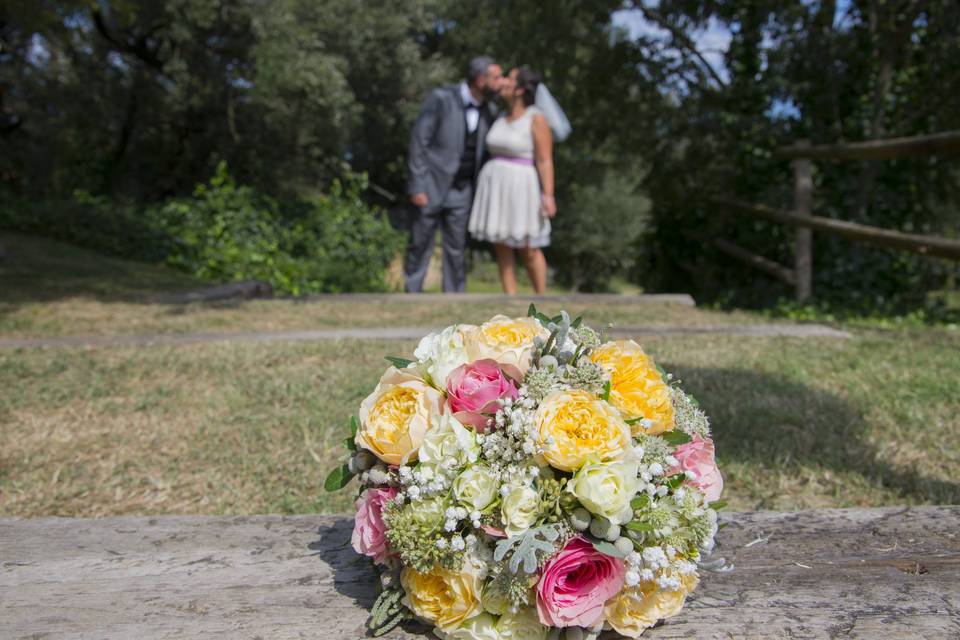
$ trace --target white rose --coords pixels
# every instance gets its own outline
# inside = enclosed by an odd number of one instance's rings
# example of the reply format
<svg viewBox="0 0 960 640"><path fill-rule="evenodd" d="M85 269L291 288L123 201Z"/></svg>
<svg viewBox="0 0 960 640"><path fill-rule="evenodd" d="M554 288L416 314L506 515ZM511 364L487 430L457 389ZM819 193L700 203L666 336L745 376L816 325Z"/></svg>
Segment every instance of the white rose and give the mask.
<svg viewBox="0 0 960 640"><path fill-rule="evenodd" d="M535 522L539 513L540 501L539 494L529 486L521 486L513 489L504 497L501 507L504 529L508 537L512 537L521 534L532 526Z"/></svg>
<svg viewBox="0 0 960 640"><path fill-rule="evenodd" d="M545 640L549 629L540 622L538 615L534 608L528 607L513 613L507 612L500 618L497 624L497 630L500 634L500 638L512 640Z"/></svg>
<svg viewBox="0 0 960 640"><path fill-rule="evenodd" d="M471 511L482 511L492 503L497 496L499 488L499 482L489 468L484 465L474 465L462 472L453 482L453 491L457 500Z"/></svg>
<svg viewBox="0 0 960 640"><path fill-rule="evenodd" d="M452 371L459 366L468 362L464 340L465 333L471 332L476 328L472 325L452 325L439 332L430 333L422 339L414 352L414 356L420 363L424 365L433 383L437 388L445 389L447 378Z"/></svg>
<svg viewBox="0 0 960 640"><path fill-rule="evenodd" d="M497 629L497 624L495 618L488 613L482 613L464 621L458 628L444 634L445 640L501 640L502 637Z"/></svg>
<svg viewBox="0 0 960 640"><path fill-rule="evenodd" d="M639 489L638 468L635 462L622 461L613 463L593 462L585 464L567 484L568 489L589 512L605 517L615 524L625 524L624 512Z"/></svg>
<svg viewBox="0 0 960 640"><path fill-rule="evenodd" d="M476 441L475 433L465 427L451 414L447 414L438 420L438 425L426 433L420 447L418 455L421 463L429 465L440 465L446 460L455 460L461 466L479 454L479 446Z"/></svg>

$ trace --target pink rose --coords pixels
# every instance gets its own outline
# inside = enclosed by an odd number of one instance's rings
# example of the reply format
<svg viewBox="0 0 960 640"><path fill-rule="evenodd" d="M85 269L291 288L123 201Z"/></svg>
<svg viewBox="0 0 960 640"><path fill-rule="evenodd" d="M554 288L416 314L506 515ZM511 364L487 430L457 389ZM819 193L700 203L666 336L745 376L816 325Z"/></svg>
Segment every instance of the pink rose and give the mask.
<svg viewBox="0 0 960 640"><path fill-rule="evenodd" d="M508 397L515 400L518 396L518 390L513 381L506 377L497 362L491 359L483 359L456 367L447 378L447 400L454 415L461 423L472 425L479 431L483 431L490 416L485 414L495 414L502 404L501 400Z"/></svg>
<svg viewBox="0 0 960 640"><path fill-rule="evenodd" d="M537 608L541 624L556 627L567 627L572 626L591 627L602 621L605 601L619 593L623 586L625 569L621 560L598 552L588 540L580 536L570 539L563 549L547 562L537 585Z"/></svg>
<svg viewBox="0 0 960 640"><path fill-rule="evenodd" d="M373 558L375 563L383 563L390 553L385 535L385 526L382 519L382 510L385 502L394 498L398 492L395 488L373 488L365 491L355 502L356 513L355 518L355 525L352 535L352 545L356 552Z"/></svg>
<svg viewBox="0 0 960 640"><path fill-rule="evenodd" d="M713 441L695 435L690 442L678 446L673 454L679 464L669 469L670 474L689 471L695 472L695 479L688 481L690 485L697 487L705 494L707 502L714 502L720 498L723 487L723 480L715 460L715 451Z"/></svg>

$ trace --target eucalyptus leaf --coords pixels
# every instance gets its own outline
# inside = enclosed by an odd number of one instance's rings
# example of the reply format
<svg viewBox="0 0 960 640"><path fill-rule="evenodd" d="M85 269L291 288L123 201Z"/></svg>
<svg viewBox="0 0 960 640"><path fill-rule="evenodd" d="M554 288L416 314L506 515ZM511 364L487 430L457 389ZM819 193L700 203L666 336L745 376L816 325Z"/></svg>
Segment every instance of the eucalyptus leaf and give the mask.
<svg viewBox="0 0 960 640"><path fill-rule="evenodd" d="M627 554L618 549L615 545L609 542L600 540L591 540L591 542L597 551L605 555L618 558L625 558Z"/></svg>
<svg viewBox="0 0 960 640"><path fill-rule="evenodd" d="M349 469L347 464L342 464L330 472L325 480L324 485L325 490L329 492L337 491L347 485L354 475Z"/></svg>

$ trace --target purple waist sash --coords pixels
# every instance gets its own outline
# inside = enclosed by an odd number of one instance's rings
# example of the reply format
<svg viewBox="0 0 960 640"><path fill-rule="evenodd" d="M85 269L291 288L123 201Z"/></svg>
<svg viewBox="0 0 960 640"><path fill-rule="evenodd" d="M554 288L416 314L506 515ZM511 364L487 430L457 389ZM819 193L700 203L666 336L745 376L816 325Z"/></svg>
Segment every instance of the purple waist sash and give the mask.
<svg viewBox="0 0 960 640"><path fill-rule="evenodd" d="M502 160L526 166L533 166L535 162L531 159L519 157L505 156L501 155L497 155L492 158L494 160Z"/></svg>

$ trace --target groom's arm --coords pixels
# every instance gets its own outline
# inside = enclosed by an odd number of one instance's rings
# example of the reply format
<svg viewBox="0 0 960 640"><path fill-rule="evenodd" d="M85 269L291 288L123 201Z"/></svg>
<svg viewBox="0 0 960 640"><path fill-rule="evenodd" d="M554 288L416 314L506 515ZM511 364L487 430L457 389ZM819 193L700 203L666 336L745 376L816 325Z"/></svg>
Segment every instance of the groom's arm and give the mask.
<svg viewBox="0 0 960 640"><path fill-rule="evenodd" d="M442 110L442 100L438 90L433 90L424 102L412 130L407 160L409 176L408 183L408 194L412 196L424 195L425 200L426 188L426 177L428 173L428 167L426 161L426 151L433 137L438 126ZM418 206L426 206L425 203Z"/></svg>

